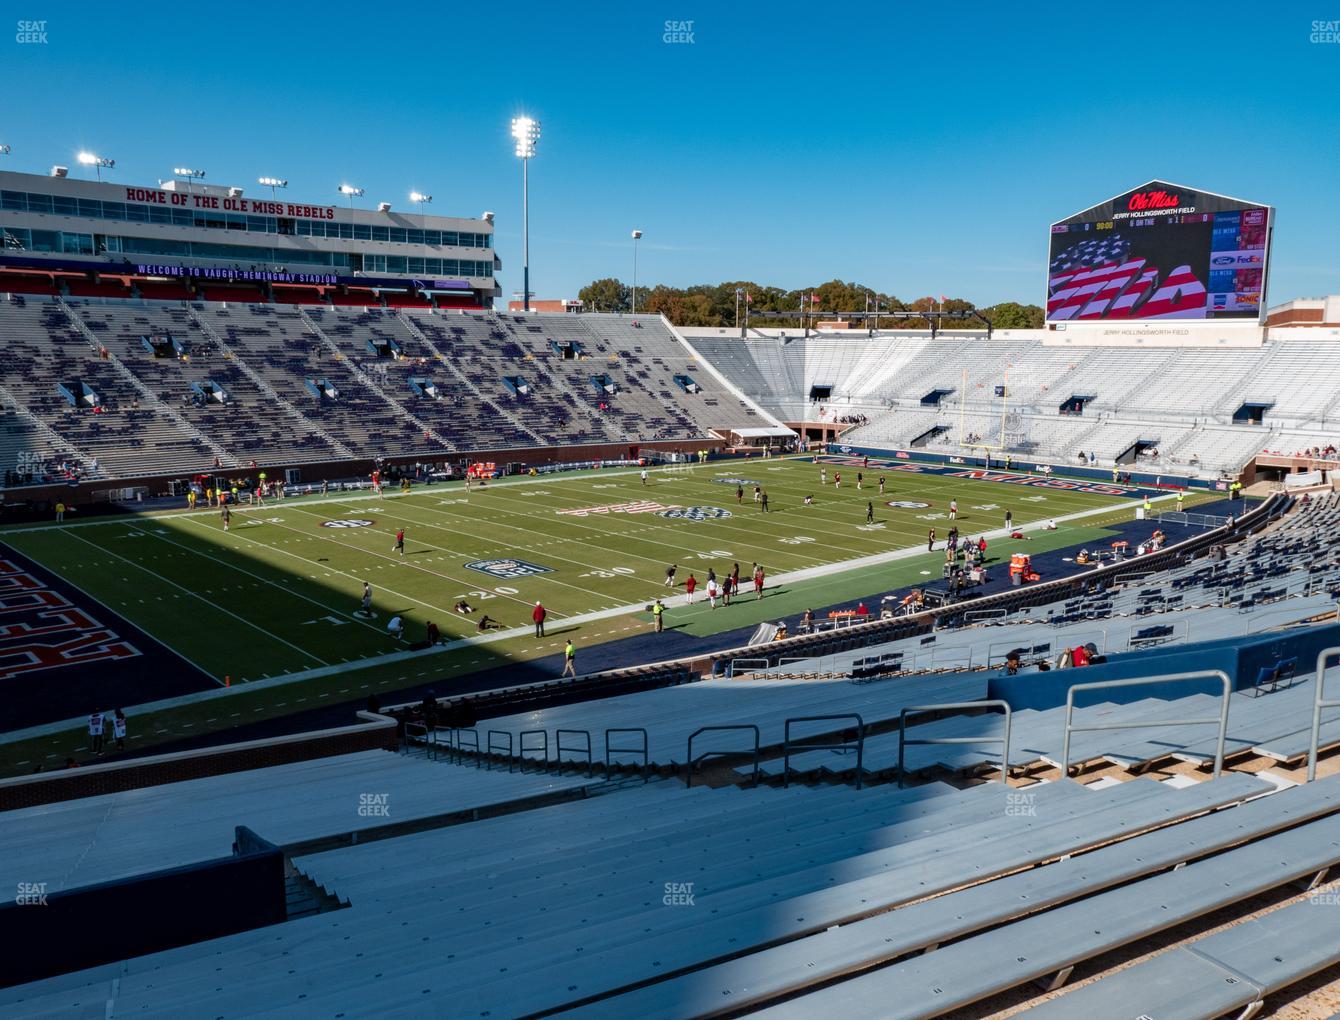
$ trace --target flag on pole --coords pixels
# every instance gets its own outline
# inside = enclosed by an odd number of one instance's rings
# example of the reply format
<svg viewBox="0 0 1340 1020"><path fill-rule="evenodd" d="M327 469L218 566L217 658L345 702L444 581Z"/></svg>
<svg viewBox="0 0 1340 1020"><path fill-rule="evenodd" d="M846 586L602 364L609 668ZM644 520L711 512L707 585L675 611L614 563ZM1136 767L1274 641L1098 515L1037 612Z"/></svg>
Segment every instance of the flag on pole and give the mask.
<svg viewBox="0 0 1340 1020"><path fill-rule="evenodd" d="M942 294L940 297L940 303L943 304L947 301L947 297L946 296Z"/></svg>
<svg viewBox="0 0 1340 1020"><path fill-rule="evenodd" d="M819 303L820 297L816 294L811 294L810 299L812 303Z"/></svg>

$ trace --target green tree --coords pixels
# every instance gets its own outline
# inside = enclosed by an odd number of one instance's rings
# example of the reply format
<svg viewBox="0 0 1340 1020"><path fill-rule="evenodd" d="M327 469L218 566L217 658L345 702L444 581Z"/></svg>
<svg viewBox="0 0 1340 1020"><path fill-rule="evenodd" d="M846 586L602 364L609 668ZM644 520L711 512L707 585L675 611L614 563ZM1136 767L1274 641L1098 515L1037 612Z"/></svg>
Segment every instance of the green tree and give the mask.
<svg viewBox="0 0 1340 1020"><path fill-rule="evenodd" d="M631 305L631 288L614 278L605 278L594 281L579 291L578 296L587 310L607 312L627 311Z"/></svg>
<svg viewBox="0 0 1340 1020"><path fill-rule="evenodd" d="M990 321L995 329L1041 329L1045 323L1043 309L1036 305L1022 305L1016 302L1004 302L982 311Z"/></svg>

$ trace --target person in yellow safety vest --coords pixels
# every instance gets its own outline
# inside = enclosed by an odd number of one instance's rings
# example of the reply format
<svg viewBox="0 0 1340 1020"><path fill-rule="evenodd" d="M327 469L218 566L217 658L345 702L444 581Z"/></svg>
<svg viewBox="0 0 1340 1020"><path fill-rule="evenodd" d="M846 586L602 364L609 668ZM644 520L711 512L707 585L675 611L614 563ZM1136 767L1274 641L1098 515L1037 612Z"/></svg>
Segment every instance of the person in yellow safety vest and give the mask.
<svg viewBox="0 0 1340 1020"><path fill-rule="evenodd" d="M1144 496L1143 506L1144 512L1147 514L1151 511L1151 504L1148 495Z"/></svg>
<svg viewBox="0 0 1340 1020"><path fill-rule="evenodd" d="M662 602L658 598L655 602L652 608L654 620L654 628L655 632L659 633L663 631L663 619L665 608Z"/></svg>

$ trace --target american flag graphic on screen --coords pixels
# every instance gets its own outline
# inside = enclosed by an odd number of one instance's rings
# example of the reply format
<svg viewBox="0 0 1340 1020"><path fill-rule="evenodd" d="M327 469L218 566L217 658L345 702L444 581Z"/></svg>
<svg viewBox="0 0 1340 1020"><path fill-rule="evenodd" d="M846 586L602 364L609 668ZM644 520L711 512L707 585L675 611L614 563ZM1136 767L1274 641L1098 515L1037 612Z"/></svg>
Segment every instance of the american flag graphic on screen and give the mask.
<svg viewBox="0 0 1340 1020"><path fill-rule="evenodd" d="M1167 267L1149 266L1147 258L1130 258L1131 242L1119 232L1080 241L1059 253L1049 265L1048 320L1092 320L1106 318L1204 318L1207 296L1206 287L1188 264Z"/></svg>

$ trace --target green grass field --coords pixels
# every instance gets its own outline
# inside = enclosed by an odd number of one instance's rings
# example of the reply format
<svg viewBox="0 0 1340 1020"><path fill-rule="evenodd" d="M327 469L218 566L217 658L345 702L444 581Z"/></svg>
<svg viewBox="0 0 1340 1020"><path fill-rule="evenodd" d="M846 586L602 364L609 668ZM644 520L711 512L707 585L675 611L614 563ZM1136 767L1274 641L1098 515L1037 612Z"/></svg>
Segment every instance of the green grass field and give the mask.
<svg viewBox="0 0 1340 1020"><path fill-rule="evenodd" d="M549 609L551 626L666 596L665 568L677 563L678 594L691 571L703 582L710 566L722 575L738 561L746 572L755 561L772 577L923 544L932 524L945 536L948 500L957 498L962 535L1000 529L1007 506L1018 524L1110 504L1112 497L925 476L891 476L881 500L874 467L862 492L855 488L855 469L847 469L842 489L819 486L818 469L807 462L757 461L748 464L695 466L677 473L653 470L645 487L635 471L576 478L557 476L493 483L468 495L460 484L417 488L408 495L302 498L233 513L231 531L225 535L218 511L203 510L71 527L10 531L3 539L125 616L215 677L231 676L234 683L376 657L396 649L384 626L393 614L404 617L408 639L420 638L431 619L446 638L473 636L481 613L509 628L527 627L537 598ZM549 571L521 577L495 577L465 564L518 559ZM716 477L757 478L771 497L766 515L751 501L752 487L738 505L734 484L716 484ZM732 516L706 520L666 519L656 507L709 507ZM364 579L373 584L375 620L356 617ZM480 611L464 618L451 609L462 598ZM570 513L623 504L638 512ZM929 508L889 508L890 501L928 502ZM395 531L406 532L404 555L394 551ZM702 606L675 612L678 618L709 612ZM865 523L867 501L875 504L875 525Z"/></svg>
<svg viewBox="0 0 1340 1020"><path fill-rule="evenodd" d="M867 468L863 492L855 488L856 466L825 464L828 486L820 487L820 467L797 459L732 461L653 470L645 487L634 469L504 479L467 494L460 482L414 488L410 494L311 496L233 512L231 532L224 534L218 510L206 509L3 529L0 538L120 614L214 678L232 680L229 702L166 710L142 739L160 741L377 691L387 702L395 689L557 653L568 636L584 648L649 630L648 602L666 594L665 567L679 565L667 624L703 637L938 577L943 552L925 553L927 529L934 525L943 548L950 499L958 500L960 534L970 536L1001 529L1007 507L1018 525L1109 507L1112 513L1066 523L1056 532L1034 532L1035 552L1098 538L1103 524L1130 517L1136 504L1124 497L889 470L883 498L878 492L879 467ZM755 561L769 574L770 596L719 610L680 604L687 575L726 574L737 561L746 576ZM429 619L438 624L445 646L410 656L384 630L391 615L403 615L408 640L422 639ZM546 572L497 577L468 566L489 560L521 560ZM734 477L760 482L770 495L771 513L762 513L751 499L751 485L738 505ZM538 598L550 612L546 639L533 637L529 611ZM373 584L375 620L356 617L364 579ZM480 637L475 624L484 612L505 628ZM479 611L464 618L451 609L462 598ZM407 532L403 557L393 549L397 529ZM866 524L867 501L874 504L874 525ZM631 503L638 512L602 510ZM927 506L888 507L889 500Z"/></svg>

